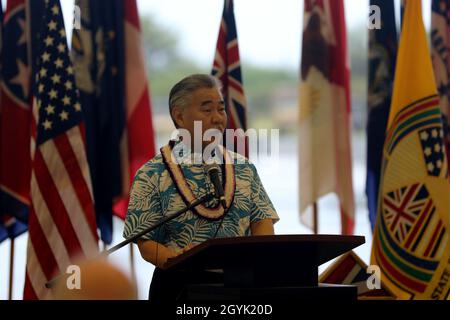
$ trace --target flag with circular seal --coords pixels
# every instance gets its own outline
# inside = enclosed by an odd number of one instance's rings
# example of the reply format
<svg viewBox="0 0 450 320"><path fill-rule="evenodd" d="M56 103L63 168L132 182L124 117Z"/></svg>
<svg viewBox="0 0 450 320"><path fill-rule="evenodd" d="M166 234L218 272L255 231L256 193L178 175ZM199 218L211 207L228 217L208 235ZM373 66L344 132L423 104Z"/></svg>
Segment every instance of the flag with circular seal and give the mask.
<svg viewBox="0 0 450 320"><path fill-rule="evenodd" d="M398 55L391 108L384 146L381 182L378 203L377 221L373 240L371 265L379 265L383 283L400 299L450 299L450 244L449 240L450 198L450 188L448 177L447 155L444 145L444 136L438 97L425 30L423 25L420 1L408 0L406 5Z"/></svg>

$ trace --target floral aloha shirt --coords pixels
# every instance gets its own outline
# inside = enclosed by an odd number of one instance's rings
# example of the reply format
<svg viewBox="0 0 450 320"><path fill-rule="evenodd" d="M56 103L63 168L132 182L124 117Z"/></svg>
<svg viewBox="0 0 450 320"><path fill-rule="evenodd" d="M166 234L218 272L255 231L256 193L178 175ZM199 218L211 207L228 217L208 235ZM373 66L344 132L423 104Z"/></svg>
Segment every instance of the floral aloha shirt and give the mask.
<svg viewBox="0 0 450 320"><path fill-rule="evenodd" d="M162 154L158 154L139 169L134 179L123 234L126 239L131 237L152 225L165 216L184 208L186 204L179 192ZM229 155L233 162L235 185L232 201L216 237L228 237L247 236L251 235L250 223L266 219L272 219L274 223L280 219L260 180L255 166L239 154L227 150ZM204 218L193 212L189 211L184 214L168 222L159 228L144 235L142 239L152 240L178 251L191 244L196 245L214 237L220 222ZM206 172L204 165L188 163L181 163L180 168L189 188L197 199L206 194L214 192L214 188ZM218 205L218 201L214 199L204 204L207 209ZM219 176L222 176L223 169L219 165Z"/></svg>

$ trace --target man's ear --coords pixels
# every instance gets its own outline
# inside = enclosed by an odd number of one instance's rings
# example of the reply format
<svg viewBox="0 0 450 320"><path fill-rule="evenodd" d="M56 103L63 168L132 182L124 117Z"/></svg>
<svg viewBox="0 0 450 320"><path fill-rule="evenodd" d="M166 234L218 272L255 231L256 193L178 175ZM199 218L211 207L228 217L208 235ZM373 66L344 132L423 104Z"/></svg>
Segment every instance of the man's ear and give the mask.
<svg viewBox="0 0 450 320"><path fill-rule="evenodd" d="M181 107L179 107L175 106L172 110L172 117L178 128L179 127L184 127L184 122L183 111Z"/></svg>

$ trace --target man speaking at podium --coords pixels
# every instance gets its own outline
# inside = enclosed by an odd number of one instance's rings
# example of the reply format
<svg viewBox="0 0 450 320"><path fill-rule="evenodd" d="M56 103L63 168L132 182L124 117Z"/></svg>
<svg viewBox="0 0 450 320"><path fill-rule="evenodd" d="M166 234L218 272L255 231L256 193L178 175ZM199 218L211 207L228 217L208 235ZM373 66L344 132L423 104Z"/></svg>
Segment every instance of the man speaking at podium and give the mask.
<svg viewBox="0 0 450 320"><path fill-rule="evenodd" d="M152 225L162 218L183 208L206 194L213 193L222 193L220 199L215 198L172 220L142 237L137 243L141 254L144 259L156 266L151 285L149 296L151 300L176 300L185 284L200 278L203 283L214 281L216 274L205 272L199 275L174 273L164 269L168 260L209 239L217 237L230 237L274 234L273 225L279 218L261 182L255 167L244 157L225 148L216 142L216 148L210 148L215 139L204 139L208 132L216 130L222 137L227 125L227 115L219 81L211 75L196 74L184 78L172 88L169 98L170 114L178 132L185 132L160 150L162 152L146 163L136 174L131 191L129 205L124 228L124 237L129 238ZM221 165L205 164L205 159L214 157ZM219 179L215 179L209 173L211 167L216 169Z"/></svg>

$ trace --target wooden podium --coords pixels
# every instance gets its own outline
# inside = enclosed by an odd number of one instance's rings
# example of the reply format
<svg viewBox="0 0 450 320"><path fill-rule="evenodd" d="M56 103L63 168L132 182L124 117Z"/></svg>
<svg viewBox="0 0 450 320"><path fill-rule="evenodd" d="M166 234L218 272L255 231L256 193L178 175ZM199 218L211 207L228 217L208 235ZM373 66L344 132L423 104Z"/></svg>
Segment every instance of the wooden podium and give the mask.
<svg viewBox="0 0 450 320"><path fill-rule="evenodd" d="M322 285L318 283L318 267L324 263L364 243L364 236L319 235L275 235L273 236L258 236L227 238L220 238L207 241L174 259L169 260L167 269L173 271L194 272L202 270L213 270L223 272L222 282L214 283L193 283L187 286L184 291L184 300L242 300L267 298L272 299L298 298L310 300L329 298L343 300L356 300L357 294L355 286Z"/></svg>

